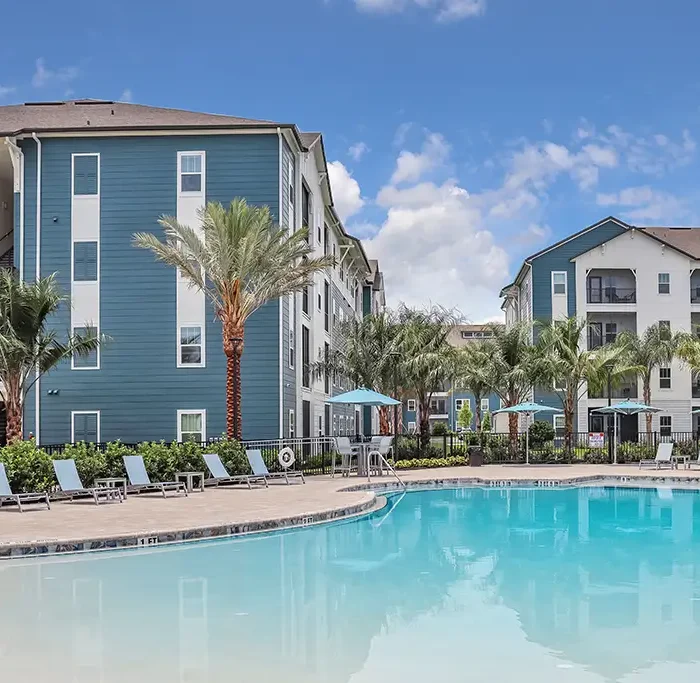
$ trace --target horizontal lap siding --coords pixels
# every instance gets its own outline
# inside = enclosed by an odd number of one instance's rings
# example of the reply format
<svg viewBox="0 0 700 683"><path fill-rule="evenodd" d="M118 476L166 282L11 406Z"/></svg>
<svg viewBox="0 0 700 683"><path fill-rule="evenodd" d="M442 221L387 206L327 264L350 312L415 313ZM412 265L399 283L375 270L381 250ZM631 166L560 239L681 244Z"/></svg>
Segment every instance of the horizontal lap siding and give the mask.
<svg viewBox="0 0 700 683"><path fill-rule="evenodd" d="M207 200L227 203L236 196L245 196L251 203L268 205L276 216L278 191L277 136L204 136L200 137L173 137L45 140L43 150L42 275L57 271L63 291L70 293L70 153L99 152L101 156L101 332L111 338L101 352L100 371L71 371L69 363L64 363L43 380L41 408L42 442L69 441L71 410L101 410L101 439L106 440L176 439L178 409L207 409L207 436L217 436L225 431L225 358L222 350L221 327L207 302L206 331L206 368L176 369L176 281L173 269L156 261L150 252L132 247L132 233L142 231L163 235L157 217L176 214L176 151L205 150L207 161ZM279 398L278 303L274 301L257 311L247 323L242 371L244 437L267 438L277 435ZM67 305L53 321L57 331L67 330L71 321ZM59 389L59 395L47 396L48 389Z"/></svg>

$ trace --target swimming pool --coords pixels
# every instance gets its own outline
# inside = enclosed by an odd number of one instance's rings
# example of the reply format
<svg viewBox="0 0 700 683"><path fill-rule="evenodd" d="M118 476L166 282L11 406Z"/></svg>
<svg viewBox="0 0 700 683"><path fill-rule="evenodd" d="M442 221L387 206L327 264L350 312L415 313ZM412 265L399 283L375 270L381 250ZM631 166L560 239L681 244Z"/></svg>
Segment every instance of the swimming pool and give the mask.
<svg viewBox="0 0 700 683"><path fill-rule="evenodd" d="M409 492L380 513L351 521L247 538L181 545L149 551L113 552L0 564L0 679L37 676L52 681L130 681L344 683L461 683L467 681L696 681L700 671L700 494L695 491L585 487L556 489L470 488Z"/></svg>

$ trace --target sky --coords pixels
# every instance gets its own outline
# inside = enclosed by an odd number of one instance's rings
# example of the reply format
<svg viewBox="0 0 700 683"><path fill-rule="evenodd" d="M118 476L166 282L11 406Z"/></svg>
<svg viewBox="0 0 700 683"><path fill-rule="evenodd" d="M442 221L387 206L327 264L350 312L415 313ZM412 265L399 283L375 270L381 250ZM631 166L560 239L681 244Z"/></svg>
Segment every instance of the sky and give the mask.
<svg viewBox="0 0 700 683"><path fill-rule="evenodd" d="M322 131L335 202L348 231L362 238L370 257L380 258L389 304L456 306L468 321L500 319L499 290L513 278L526 256L611 214L635 225L700 225L699 163L697 145L700 135L700 40L700 4L695 0L424 0L201 0L191 3L158 0L99 3L77 0L54 4L43 0L30 19L4 32L0 47L0 103L94 97L295 123L304 131Z"/></svg>

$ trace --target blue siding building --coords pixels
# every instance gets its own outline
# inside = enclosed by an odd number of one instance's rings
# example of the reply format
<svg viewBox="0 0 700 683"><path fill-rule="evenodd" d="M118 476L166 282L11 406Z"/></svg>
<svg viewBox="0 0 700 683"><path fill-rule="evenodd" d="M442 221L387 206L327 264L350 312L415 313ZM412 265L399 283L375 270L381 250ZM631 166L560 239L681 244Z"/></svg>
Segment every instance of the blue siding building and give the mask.
<svg viewBox="0 0 700 683"><path fill-rule="evenodd" d="M314 250L343 252L346 266L364 283L372 274L360 242L346 233L334 209L320 135L308 136L292 125L102 101L88 100L0 107L0 132L5 140L0 191L13 209L9 229L0 230L0 247L9 252L20 277L27 281L53 274L70 300L51 323L59 334L93 327L109 339L94 357L63 363L40 381L25 403L24 431L45 444L78 441L214 438L225 431L225 366L220 325L202 292L193 292L173 269L156 261L151 253L131 245L134 232L162 233L157 219L165 214L196 227L196 210L206 202L229 203L234 197L244 197L249 203L268 206L276 219L291 230L308 226ZM326 414L323 390L302 397L302 364L315 360L312 346L322 343L312 311L302 311L301 294L265 304L246 323L242 373L244 439L261 439L315 435L311 413ZM297 424L296 413L308 417Z"/></svg>

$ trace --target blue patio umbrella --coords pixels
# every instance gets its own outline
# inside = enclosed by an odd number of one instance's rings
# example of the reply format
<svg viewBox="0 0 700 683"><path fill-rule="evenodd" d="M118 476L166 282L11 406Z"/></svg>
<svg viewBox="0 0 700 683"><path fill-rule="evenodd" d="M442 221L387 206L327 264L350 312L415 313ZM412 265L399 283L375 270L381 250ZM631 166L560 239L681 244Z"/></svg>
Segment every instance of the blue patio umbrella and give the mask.
<svg viewBox="0 0 700 683"><path fill-rule="evenodd" d="M519 404L494 411L494 414L501 413L510 413L517 414L534 415L541 412L559 413L564 412L560 409L533 402L524 402ZM526 464L529 464L529 432L526 427Z"/></svg>
<svg viewBox="0 0 700 683"><path fill-rule="evenodd" d="M614 414L613 424L614 428L613 433L613 440L614 444L613 453L613 463L617 464L617 415L623 414L626 415L634 415L642 413L659 412L660 409L641 403L628 400L600 408L595 409L591 412L606 414Z"/></svg>
<svg viewBox="0 0 700 683"><path fill-rule="evenodd" d="M400 401L371 390L364 388L359 388L331 398L327 401L330 403L350 405L383 406L390 406L399 405Z"/></svg>

